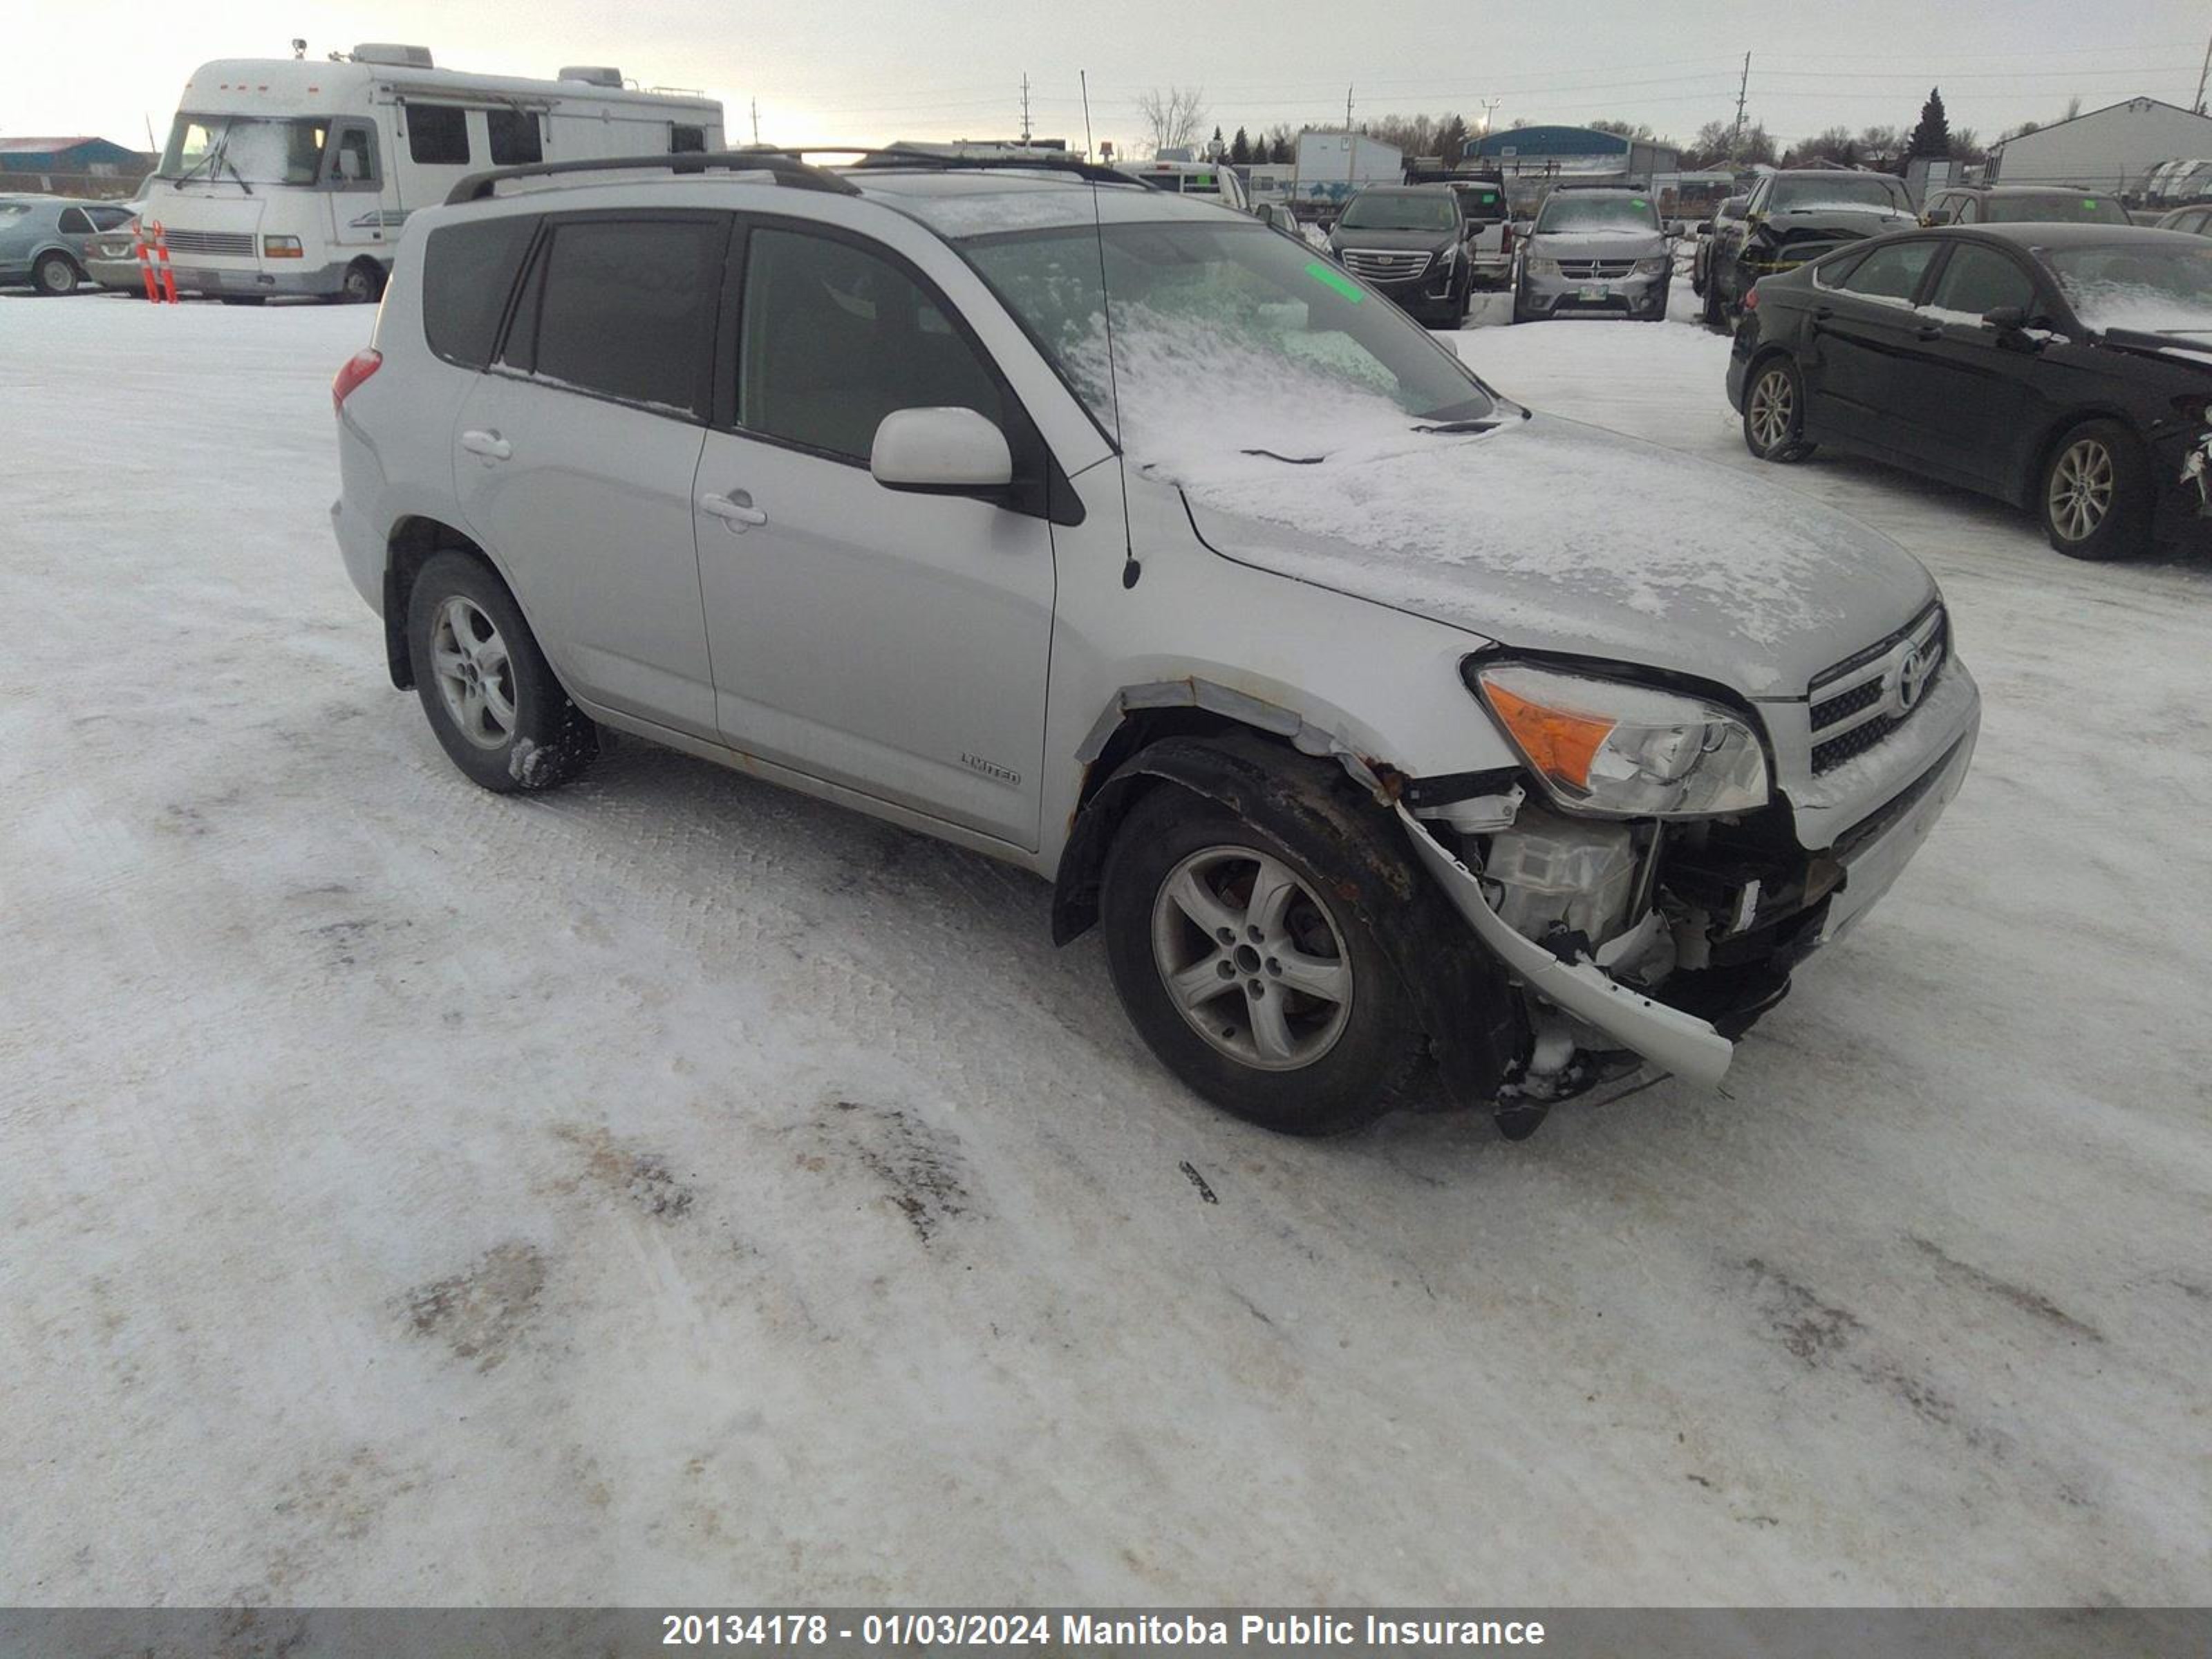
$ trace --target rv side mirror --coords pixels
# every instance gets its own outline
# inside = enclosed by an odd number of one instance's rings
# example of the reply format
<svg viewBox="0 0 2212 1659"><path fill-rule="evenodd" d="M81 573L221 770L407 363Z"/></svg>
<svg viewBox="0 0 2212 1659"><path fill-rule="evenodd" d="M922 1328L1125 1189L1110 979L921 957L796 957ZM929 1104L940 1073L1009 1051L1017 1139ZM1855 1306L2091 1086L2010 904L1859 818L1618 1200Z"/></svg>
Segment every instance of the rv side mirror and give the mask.
<svg viewBox="0 0 2212 1659"><path fill-rule="evenodd" d="M871 472L886 488L927 493L957 494L1005 488L1013 481L1010 448L1000 428L980 412L962 407L924 407L895 410L882 420L872 445Z"/></svg>

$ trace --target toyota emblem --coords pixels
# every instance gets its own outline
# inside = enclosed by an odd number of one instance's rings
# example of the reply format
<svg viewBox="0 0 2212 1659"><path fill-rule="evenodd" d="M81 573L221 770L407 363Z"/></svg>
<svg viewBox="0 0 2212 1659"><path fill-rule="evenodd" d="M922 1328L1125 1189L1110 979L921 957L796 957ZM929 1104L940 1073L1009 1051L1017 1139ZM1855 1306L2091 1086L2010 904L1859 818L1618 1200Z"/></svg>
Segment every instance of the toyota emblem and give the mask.
<svg viewBox="0 0 2212 1659"><path fill-rule="evenodd" d="M1923 647L1914 647L1904 659L1899 667L1897 694L1901 711L1910 711L1917 705L1922 696L1933 665L1932 653Z"/></svg>

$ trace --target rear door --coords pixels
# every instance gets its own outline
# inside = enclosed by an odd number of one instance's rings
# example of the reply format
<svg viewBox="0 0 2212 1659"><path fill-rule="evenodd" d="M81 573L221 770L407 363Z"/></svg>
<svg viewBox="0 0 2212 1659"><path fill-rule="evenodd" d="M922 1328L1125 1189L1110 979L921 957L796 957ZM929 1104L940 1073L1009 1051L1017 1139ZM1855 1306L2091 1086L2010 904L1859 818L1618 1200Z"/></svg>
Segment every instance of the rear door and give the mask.
<svg viewBox="0 0 2212 1659"><path fill-rule="evenodd" d="M1000 501L890 490L874 482L868 462L878 424L899 408L959 406L979 410L1006 431L1018 477L1042 477L1042 442L981 347L936 287L879 242L801 222L762 218L745 233L728 428L709 433L698 472L696 532L721 734L730 745L827 781L1030 848L1036 848L1054 578L1051 529L1042 516Z"/></svg>
<svg viewBox="0 0 2212 1659"><path fill-rule="evenodd" d="M360 118L333 121L322 165L321 189L326 193L330 241L348 258L355 250L386 253L382 160L374 125Z"/></svg>
<svg viewBox="0 0 2212 1659"><path fill-rule="evenodd" d="M1924 321L1913 309L1938 247L1931 238L1902 237L1879 242L1832 288L1815 286L1808 329L1812 343L1806 374L1809 425L1814 433L1886 451L1906 448L1921 411L1908 405L1905 390L1924 344L1918 336Z"/></svg>
<svg viewBox="0 0 2212 1659"><path fill-rule="evenodd" d="M538 236L498 362L478 379L453 426L455 484L468 523L505 571L542 646L571 692L610 708L704 738L716 729L690 504L706 427L716 320L732 224L727 214L642 210L549 216Z"/></svg>

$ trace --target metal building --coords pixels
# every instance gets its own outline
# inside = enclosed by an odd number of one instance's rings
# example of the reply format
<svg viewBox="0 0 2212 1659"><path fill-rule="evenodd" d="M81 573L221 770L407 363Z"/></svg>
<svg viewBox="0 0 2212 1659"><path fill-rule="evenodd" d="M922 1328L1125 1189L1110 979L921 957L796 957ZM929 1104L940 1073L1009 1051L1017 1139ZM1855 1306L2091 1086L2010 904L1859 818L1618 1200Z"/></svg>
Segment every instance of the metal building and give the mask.
<svg viewBox="0 0 2212 1659"><path fill-rule="evenodd" d="M2137 97L2042 127L1994 146L1986 176L1990 181L2014 185L2058 184L2130 195L2142 192L2153 171L2165 162L2182 158L2212 157L2212 118L2150 97Z"/></svg>

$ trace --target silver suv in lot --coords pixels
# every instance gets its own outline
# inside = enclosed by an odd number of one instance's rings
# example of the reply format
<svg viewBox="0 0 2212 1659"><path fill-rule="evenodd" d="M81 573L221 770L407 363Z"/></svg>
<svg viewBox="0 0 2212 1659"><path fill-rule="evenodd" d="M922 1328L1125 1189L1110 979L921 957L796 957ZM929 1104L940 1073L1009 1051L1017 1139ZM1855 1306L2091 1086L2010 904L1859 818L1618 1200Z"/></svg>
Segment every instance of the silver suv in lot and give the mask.
<svg viewBox="0 0 2212 1659"><path fill-rule="evenodd" d="M332 518L351 580L383 617L389 665L461 772L493 791L545 789L578 775L604 727L645 737L1019 865L1052 883L1057 939L1097 929L1127 1012L1163 1063L1202 1097L1273 1129L1326 1133L1416 1099L1480 1105L1518 1135L1556 1102L1646 1064L1711 1082L1807 953L1847 929L1889 885L1962 781L1979 709L1934 581L1893 543L1774 487L1516 405L1342 269L1249 218L1075 165L985 166L880 153L835 170L770 154L628 162L544 164L478 176L409 222L373 341L335 380L343 488Z"/></svg>

